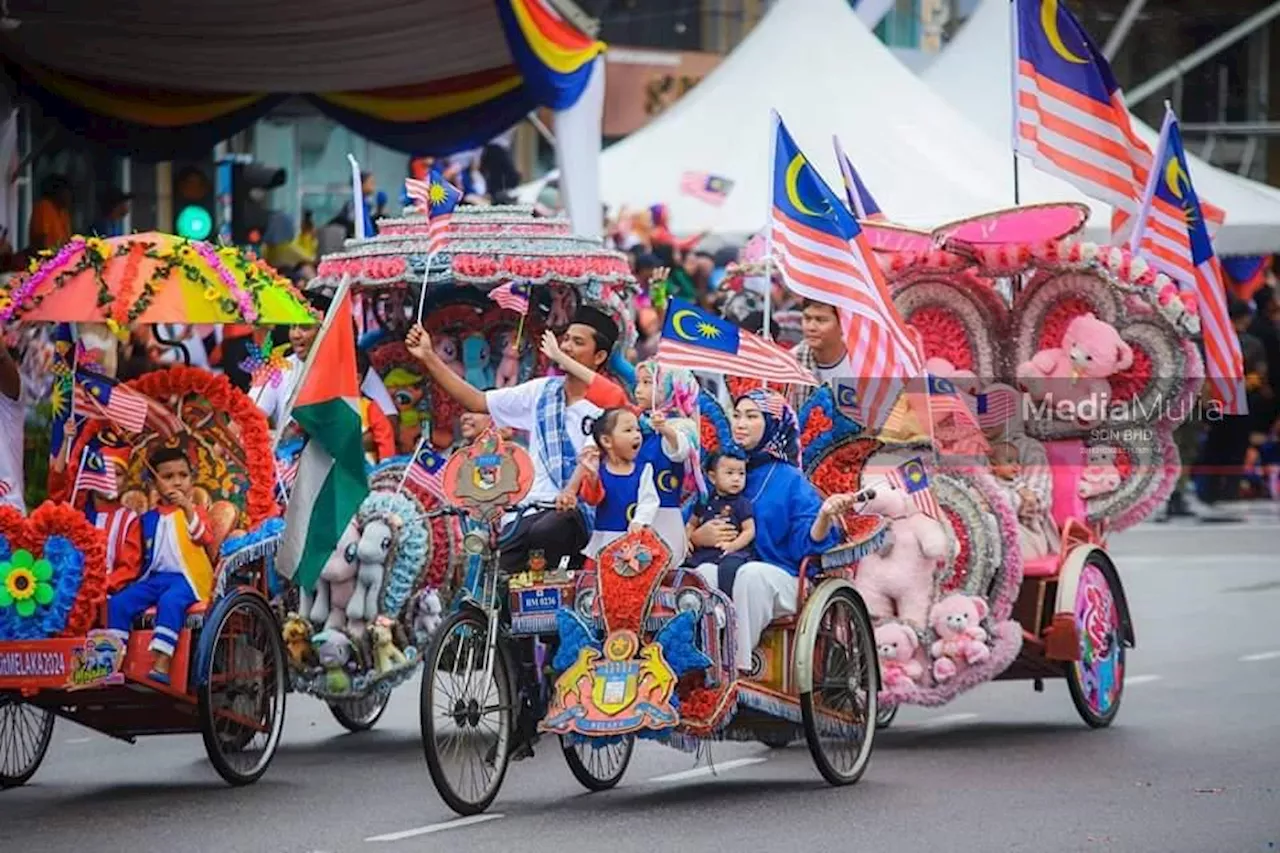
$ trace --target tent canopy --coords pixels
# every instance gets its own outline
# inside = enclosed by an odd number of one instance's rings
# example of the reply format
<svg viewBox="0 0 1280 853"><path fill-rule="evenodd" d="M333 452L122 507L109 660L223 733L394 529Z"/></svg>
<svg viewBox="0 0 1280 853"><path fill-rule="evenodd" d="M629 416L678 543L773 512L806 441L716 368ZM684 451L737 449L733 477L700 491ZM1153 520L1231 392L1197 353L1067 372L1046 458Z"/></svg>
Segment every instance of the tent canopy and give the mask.
<svg viewBox="0 0 1280 853"><path fill-rule="evenodd" d="M390 147L436 153L465 148L494 136L540 105L560 110L571 106L585 89L594 59L605 47L585 32L595 26L567 0L363 0L357 3L328 0L220 0L216 3L187 0L134 0L124 5L93 0L8 0L8 16L21 22L16 29L0 34L0 50L25 91L72 130L98 142L139 155L166 158L180 152L203 149L252 123L286 97L301 94L329 116Z"/></svg>
<svg viewBox="0 0 1280 853"><path fill-rule="evenodd" d="M974 124L1006 147L1011 133L1010 66L1011 62L1010 7L1008 0L983 0L943 52L921 75L922 79ZM1199 195L1226 211L1226 221L1213 240L1219 253L1245 255L1280 252L1280 191L1217 168L1191 155L1187 167ZM1025 202L1048 201L1039 183L1023 182ZM1134 130L1154 149L1159 133L1135 118ZM1025 158L1019 166L1021 176L1043 175ZM1006 166L1005 175L1011 176L1011 166Z"/></svg>
<svg viewBox="0 0 1280 853"><path fill-rule="evenodd" d="M662 200L670 206L672 226L685 233L708 230L727 235L746 235L764 227L769 202L770 108L776 108L801 147L834 189L842 186L830 139L835 133L887 217L898 223L926 228L985 211L1012 206L1011 153L981 129L973 126L908 69L866 28L843 0L781 0L712 74L652 123L606 150L601 159L601 199L612 207L643 207ZM716 208L678 191L685 171L709 172L735 182L725 205ZM1027 180L1043 200L1083 201L1081 194L1049 175L1034 173ZM1089 236L1105 238L1109 209L1094 203ZM522 199L534 200L550 177L522 188Z"/></svg>

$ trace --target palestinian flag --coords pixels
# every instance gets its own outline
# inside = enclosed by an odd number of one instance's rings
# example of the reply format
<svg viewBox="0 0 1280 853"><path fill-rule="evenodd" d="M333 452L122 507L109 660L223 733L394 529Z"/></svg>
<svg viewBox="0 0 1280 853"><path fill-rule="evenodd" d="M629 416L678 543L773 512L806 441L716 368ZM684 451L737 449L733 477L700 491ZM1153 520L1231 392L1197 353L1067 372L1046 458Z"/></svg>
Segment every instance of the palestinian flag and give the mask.
<svg viewBox="0 0 1280 853"><path fill-rule="evenodd" d="M303 368L303 376L280 425L292 418L308 436L299 461L286 512L286 529L277 560L278 571L305 589L313 588L324 564L335 549L337 542L369 491L364 459L359 401L360 396L350 290L345 282L327 315Z"/></svg>

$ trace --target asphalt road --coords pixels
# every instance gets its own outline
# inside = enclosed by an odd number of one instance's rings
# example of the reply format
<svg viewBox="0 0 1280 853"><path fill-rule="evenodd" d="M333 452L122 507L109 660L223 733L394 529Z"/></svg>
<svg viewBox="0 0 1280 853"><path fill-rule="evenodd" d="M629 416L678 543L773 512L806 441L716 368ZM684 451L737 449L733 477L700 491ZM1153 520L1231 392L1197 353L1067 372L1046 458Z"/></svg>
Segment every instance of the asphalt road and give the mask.
<svg viewBox="0 0 1280 853"><path fill-rule="evenodd" d="M554 745L541 746L535 758L513 765L494 809L480 821L457 821L431 788L418 738L416 685L402 687L375 732L348 736L315 700L290 696L284 742L267 774L257 785L235 791L224 786L206 762L199 737L150 738L130 747L60 721L46 763L27 787L0 793L0 851L47 853L123 853L136 850L178 850L205 853L401 853L438 850L537 853L582 849L612 853L655 850L942 851L953 853L1087 851L1091 853L1251 853L1280 850L1280 530L1280 515L1261 514L1244 525L1149 525L1118 537L1112 542L1136 621L1138 648L1130 653L1122 712L1112 729L1091 732L1076 717L1063 682L1049 682L1038 695L1027 682L986 685L941 709L905 709L892 729L879 735L870 770L856 787L832 790L822 783L802 743L780 751L756 745L716 745L715 774L686 755L654 745L641 745L619 789L589 796L577 786Z"/></svg>

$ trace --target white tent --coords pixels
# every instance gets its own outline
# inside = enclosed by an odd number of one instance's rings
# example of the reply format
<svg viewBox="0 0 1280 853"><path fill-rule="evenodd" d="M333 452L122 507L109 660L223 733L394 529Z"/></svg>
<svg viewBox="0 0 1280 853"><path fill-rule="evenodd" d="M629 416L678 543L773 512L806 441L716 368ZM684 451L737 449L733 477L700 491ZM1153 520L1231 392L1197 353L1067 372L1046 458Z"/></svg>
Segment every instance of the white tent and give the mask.
<svg viewBox="0 0 1280 853"><path fill-rule="evenodd" d="M984 0L940 55L920 76L969 120L1007 148L1011 132L1010 64L1011 60L1010 0ZM1214 240L1218 251L1224 254L1260 254L1280 251L1280 191L1217 168L1191 155L1187 169L1200 196L1225 210L1226 222ZM1135 118L1134 130L1154 148L1159 133ZM1047 199L1037 197L1040 189L1024 183L1023 201L1033 202ZM1019 168L1022 176L1035 172L1033 164L1022 158ZM1012 166L1006 166L1005 175L1010 175Z"/></svg>
<svg viewBox="0 0 1280 853"><path fill-rule="evenodd" d="M654 122L606 150L601 159L601 197L612 208L646 206L662 200L670 206L673 226L682 233L706 230L735 236L760 230L766 222L770 173L770 108L777 108L799 144L838 193L841 186L830 137L836 133L875 199L891 220L923 228L1012 204L1011 153L987 133L974 126L903 65L862 24L844 0L781 0L713 73ZM718 208L679 192L682 174L689 171L712 173L735 182L726 204ZM1041 200L1083 200L1068 184L1028 168L1024 185ZM1110 209L1096 203L1089 236L1104 239ZM553 175L521 189L521 199L532 202Z"/></svg>

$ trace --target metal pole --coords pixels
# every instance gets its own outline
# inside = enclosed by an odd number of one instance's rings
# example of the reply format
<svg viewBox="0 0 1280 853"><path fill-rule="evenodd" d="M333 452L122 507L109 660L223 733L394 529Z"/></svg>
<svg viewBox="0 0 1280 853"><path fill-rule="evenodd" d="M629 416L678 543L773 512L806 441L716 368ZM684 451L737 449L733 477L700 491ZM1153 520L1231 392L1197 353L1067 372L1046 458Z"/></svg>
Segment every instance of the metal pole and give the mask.
<svg viewBox="0 0 1280 853"><path fill-rule="evenodd" d="M555 148L556 142L554 135L541 120L535 111L532 111L526 116L530 123L548 144Z"/></svg>
<svg viewBox="0 0 1280 853"><path fill-rule="evenodd" d="M1103 52L1108 61L1113 61L1122 43L1129 33L1145 5L1146 0L1129 0L1120 17L1109 34L1103 48Z"/></svg>
<svg viewBox="0 0 1280 853"><path fill-rule="evenodd" d="M1280 0L1276 0L1260 11L1185 57L1179 60L1160 73L1135 87L1125 95L1125 103L1130 106L1140 103L1173 81L1252 33L1280 15Z"/></svg>

